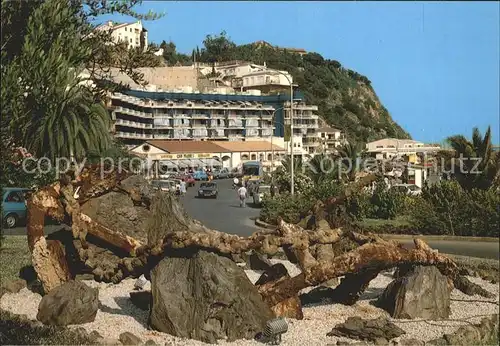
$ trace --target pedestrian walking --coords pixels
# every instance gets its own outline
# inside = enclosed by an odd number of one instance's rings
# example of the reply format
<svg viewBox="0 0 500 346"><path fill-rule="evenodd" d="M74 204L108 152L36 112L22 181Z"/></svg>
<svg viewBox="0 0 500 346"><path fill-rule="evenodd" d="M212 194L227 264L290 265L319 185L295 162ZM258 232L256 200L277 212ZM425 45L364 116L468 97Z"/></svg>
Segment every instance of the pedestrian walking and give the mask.
<svg viewBox="0 0 500 346"><path fill-rule="evenodd" d="M247 190L245 186L241 186L238 190L237 192L239 200L240 200L240 207L245 208L243 207L247 207L246 206Z"/></svg>
<svg viewBox="0 0 500 346"><path fill-rule="evenodd" d="M180 184L180 193L183 197L186 193L186 183L183 179Z"/></svg>

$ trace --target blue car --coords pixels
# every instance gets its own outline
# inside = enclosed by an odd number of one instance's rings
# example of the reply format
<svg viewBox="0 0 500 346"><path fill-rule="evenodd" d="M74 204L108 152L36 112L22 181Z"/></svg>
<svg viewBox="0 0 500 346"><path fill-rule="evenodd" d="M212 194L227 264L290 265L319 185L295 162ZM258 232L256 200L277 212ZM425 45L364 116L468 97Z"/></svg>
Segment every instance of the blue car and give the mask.
<svg viewBox="0 0 500 346"><path fill-rule="evenodd" d="M26 208L25 197L26 193L30 191L29 189L21 188L3 188L2 205L2 220L6 228L12 228L18 225L22 221L26 220Z"/></svg>
<svg viewBox="0 0 500 346"><path fill-rule="evenodd" d="M193 178L198 181L208 181L208 175L203 171L197 171L193 174Z"/></svg>

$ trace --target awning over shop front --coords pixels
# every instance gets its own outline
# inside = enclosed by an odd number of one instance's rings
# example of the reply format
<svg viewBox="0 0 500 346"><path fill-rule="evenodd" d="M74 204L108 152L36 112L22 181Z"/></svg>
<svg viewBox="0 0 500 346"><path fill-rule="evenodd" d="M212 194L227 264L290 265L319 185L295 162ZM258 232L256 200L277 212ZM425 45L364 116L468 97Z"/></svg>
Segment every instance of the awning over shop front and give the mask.
<svg viewBox="0 0 500 346"><path fill-rule="evenodd" d="M161 160L160 163L161 166L168 166L166 167L171 168L176 167L176 164L173 162L169 160Z"/></svg>
<svg viewBox="0 0 500 346"><path fill-rule="evenodd" d="M217 160L213 159L200 159L203 165L211 167L218 167L222 166L222 163Z"/></svg>
<svg viewBox="0 0 500 346"><path fill-rule="evenodd" d="M176 168L199 167L197 168L204 167L219 167L223 164L219 161L211 158L209 159L183 159L161 160L159 165L166 166L169 168L173 168L178 167Z"/></svg>

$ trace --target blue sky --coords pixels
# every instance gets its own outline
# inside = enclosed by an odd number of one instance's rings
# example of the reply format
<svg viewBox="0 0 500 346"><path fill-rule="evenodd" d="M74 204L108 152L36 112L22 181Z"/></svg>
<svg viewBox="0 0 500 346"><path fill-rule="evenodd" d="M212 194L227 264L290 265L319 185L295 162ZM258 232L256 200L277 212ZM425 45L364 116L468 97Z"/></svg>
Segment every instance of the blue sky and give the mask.
<svg viewBox="0 0 500 346"><path fill-rule="evenodd" d="M201 46L206 34L218 34L224 29L235 43L243 44L263 39L275 45L299 47L317 52L327 58L338 60L344 66L367 76L379 97L394 119L416 139L431 142L439 142L449 135L461 133L470 136L473 127L477 126L484 131L488 125L492 126L495 144L499 142L499 60L500 2L265 2L223 2L145 1L137 10L143 12L150 10L166 13L164 17L156 21L143 23L148 28L150 41L157 42L173 40L180 52L189 53L197 45ZM107 15L98 19L123 21L131 18Z"/></svg>

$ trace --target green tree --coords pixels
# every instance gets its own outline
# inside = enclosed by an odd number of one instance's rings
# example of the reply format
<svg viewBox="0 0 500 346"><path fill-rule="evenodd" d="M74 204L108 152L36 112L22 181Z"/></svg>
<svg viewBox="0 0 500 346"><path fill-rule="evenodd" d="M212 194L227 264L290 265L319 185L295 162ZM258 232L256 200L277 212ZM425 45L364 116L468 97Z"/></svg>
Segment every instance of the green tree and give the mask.
<svg viewBox="0 0 500 346"><path fill-rule="evenodd" d="M358 143L347 142L339 147L337 150L337 158L339 166L342 166L342 169L340 170L341 178L345 179L351 182L355 181L358 172L359 172L361 164L361 157L363 150L362 144Z"/></svg>
<svg viewBox="0 0 500 346"><path fill-rule="evenodd" d="M338 180L338 165L335 164L335 158L331 155L322 153L316 155L310 160L304 164L306 168L306 172L311 178L315 184L319 184L326 180L331 181Z"/></svg>
<svg viewBox="0 0 500 346"><path fill-rule="evenodd" d="M29 6L16 3L6 11L2 5L2 28L13 28L10 32L2 32L3 45L1 70L3 83L1 88L2 110L2 150L13 144L26 147L36 155L54 158L61 155L82 158L87 151L103 150L109 147L109 129L110 119L103 105L105 93L125 87L109 81L108 67L115 67L131 76L135 81L142 83L142 76L134 69L145 64L156 64L157 60L151 52L144 52L140 49L130 50L119 44L112 44L110 32L95 31L91 20L99 15L109 13L123 13L145 19L154 19L154 14L141 15L134 12L131 7L141 2L134 0L129 2L88 0L48 0L44 2L33 1ZM18 33L13 34L14 24L24 21L27 25ZM80 76L84 69L88 75L86 79ZM14 39L23 44L10 44Z"/></svg>
<svg viewBox="0 0 500 346"><path fill-rule="evenodd" d="M453 174L461 185L463 187L469 190L473 188L487 189L491 187L499 173L500 167L500 156L498 152L494 152L492 148L491 137L491 129L489 126L483 136L477 127L473 129L472 140L468 140L464 135L455 135L447 138L448 143L454 151L454 156L451 160L447 160L448 168L452 170Z"/></svg>
<svg viewBox="0 0 500 346"><path fill-rule="evenodd" d="M9 101L17 103L12 113L8 114L10 133L17 143L37 157L46 156L54 160L57 156L83 158L88 150L103 150L108 148L110 141L110 118L104 106L81 81L78 76L81 70L75 66L79 59L89 54L89 49L74 39L78 34L78 19L75 15L75 10L62 0L49 0L37 8L30 17L23 47L20 53L9 66L8 73L17 76L19 88L14 100ZM65 29L63 34L60 30L63 26ZM10 75L8 80L13 80Z"/></svg>
<svg viewBox="0 0 500 346"><path fill-rule="evenodd" d="M203 43L204 47L201 53L201 60L205 62L214 63L218 62L231 60L233 55L233 51L236 47L235 43L230 40L227 36L226 32L222 31L219 35L207 35Z"/></svg>
<svg viewBox="0 0 500 346"><path fill-rule="evenodd" d="M178 62L176 49L176 45L172 42L167 43L163 40L160 45L160 48L164 50L162 55L165 60L169 65L173 65L177 63Z"/></svg>

